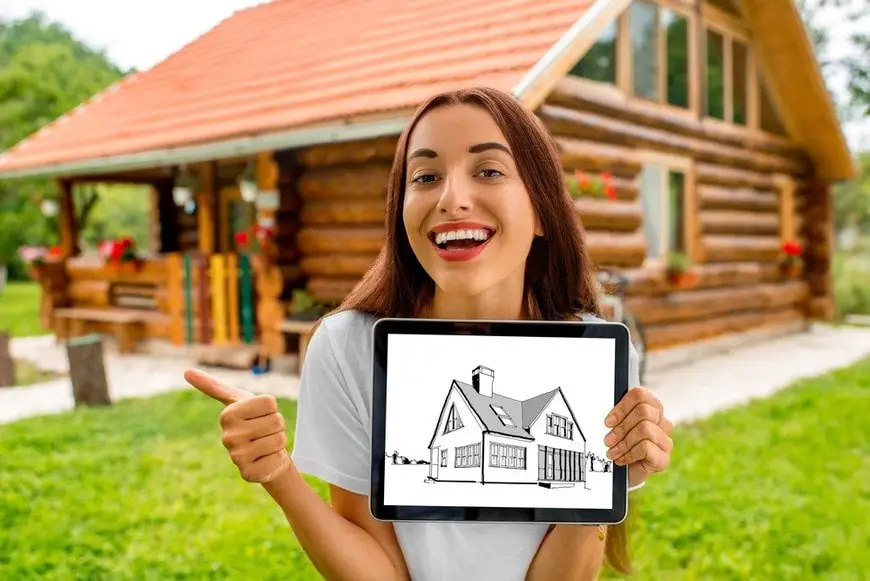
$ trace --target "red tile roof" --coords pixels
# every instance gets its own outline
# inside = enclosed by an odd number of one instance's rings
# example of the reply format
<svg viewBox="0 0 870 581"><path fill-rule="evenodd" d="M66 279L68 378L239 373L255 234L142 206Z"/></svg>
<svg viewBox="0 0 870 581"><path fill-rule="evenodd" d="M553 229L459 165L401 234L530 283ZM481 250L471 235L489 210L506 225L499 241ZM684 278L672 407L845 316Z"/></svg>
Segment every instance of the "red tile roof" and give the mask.
<svg viewBox="0 0 870 581"><path fill-rule="evenodd" d="M460 86L487 85L510 91L585 12L594 0L279 0L240 11L153 68L130 76L0 156L0 172L51 164L99 158L260 134L358 115L414 107L432 93Z"/></svg>

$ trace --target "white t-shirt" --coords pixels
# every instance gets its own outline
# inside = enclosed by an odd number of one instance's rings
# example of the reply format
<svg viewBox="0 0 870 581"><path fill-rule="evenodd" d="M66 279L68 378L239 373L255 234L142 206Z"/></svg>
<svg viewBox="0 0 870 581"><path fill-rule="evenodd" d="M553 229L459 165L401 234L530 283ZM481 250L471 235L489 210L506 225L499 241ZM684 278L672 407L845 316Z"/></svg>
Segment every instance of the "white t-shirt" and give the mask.
<svg viewBox="0 0 870 581"><path fill-rule="evenodd" d="M368 496L370 492L370 453L372 386L372 327L376 318L356 311L345 311L325 318L310 341L303 368L292 457L298 470L355 493ZM394 528L413 581L522 581L549 525L540 523L500 524L460 523L395 523ZM630 362L630 386L638 385L637 353L632 348ZM584 317L592 321L601 319Z"/></svg>

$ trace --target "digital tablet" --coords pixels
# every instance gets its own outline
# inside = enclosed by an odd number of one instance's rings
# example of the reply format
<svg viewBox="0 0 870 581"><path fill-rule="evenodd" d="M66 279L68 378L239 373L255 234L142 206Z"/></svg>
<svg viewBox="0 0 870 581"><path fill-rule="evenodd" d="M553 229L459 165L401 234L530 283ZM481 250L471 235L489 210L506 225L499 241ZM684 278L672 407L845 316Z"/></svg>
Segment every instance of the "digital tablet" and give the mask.
<svg viewBox="0 0 870 581"><path fill-rule="evenodd" d="M443 521L617 524L627 516L627 467L616 465L607 458L605 417L628 391L629 333L623 324L602 322L480 321L386 318L374 324L371 490L370 505L373 518L386 521Z"/></svg>

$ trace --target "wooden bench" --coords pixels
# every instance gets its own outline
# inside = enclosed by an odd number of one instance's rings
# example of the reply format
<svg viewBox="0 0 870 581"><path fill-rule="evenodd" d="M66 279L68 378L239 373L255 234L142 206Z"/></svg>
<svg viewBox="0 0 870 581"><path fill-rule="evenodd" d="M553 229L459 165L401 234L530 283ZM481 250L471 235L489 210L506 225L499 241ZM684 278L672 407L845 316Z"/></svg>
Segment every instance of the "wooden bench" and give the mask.
<svg viewBox="0 0 870 581"><path fill-rule="evenodd" d="M307 347L311 337L315 321L304 321L287 319L278 324L278 331L285 333L294 334L298 336L299 340L298 357L298 372L301 373Z"/></svg>
<svg viewBox="0 0 870 581"><path fill-rule="evenodd" d="M58 326L57 333L58 338L74 337L86 335L85 322L97 322L110 324L117 342L120 353L129 353L134 350L136 339L139 335L140 328L144 320L144 313L133 309L95 308L74 307L56 309L53 314Z"/></svg>

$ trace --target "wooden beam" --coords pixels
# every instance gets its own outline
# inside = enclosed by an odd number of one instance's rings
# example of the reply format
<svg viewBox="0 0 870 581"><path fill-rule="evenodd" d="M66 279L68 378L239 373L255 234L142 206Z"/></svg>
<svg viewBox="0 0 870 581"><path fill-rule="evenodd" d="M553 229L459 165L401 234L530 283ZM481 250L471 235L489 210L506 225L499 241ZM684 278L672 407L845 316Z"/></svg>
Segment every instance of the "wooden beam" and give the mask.
<svg viewBox="0 0 870 581"><path fill-rule="evenodd" d="M58 215L60 244L64 258L77 256L80 252L79 248L78 239L79 235L76 214L75 202L73 194L73 182L66 180L58 180L57 183L59 194L59 217Z"/></svg>
<svg viewBox="0 0 870 581"><path fill-rule="evenodd" d="M206 163L201 166L201 185L197 194L197 226L199 238L199 252L206 256L215 252L215 244L217 240L217 233L215 225L217 221L216 205L217 197L217 192L215 176L215 163Z"/></svg>

